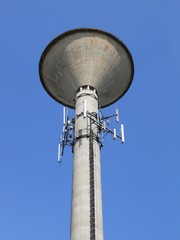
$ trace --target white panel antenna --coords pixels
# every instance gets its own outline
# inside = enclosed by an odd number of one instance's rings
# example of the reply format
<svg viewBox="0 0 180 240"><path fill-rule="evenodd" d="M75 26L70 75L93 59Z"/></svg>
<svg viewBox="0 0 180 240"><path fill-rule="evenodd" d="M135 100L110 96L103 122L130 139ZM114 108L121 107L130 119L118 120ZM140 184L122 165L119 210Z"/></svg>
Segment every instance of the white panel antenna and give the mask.
<svg viewBox="0 0 180 240"><path fill-rule="evenodd" d="M119 111L117 107L116 108L115 112L116 118L116 122L119 122Z"/></svg>
<svg viewBox="0 0 180 240"><path fill-rule="evenodd" d="M122 124L120 125L121 137L121 142L124 143L125 142L124 129L124 125Z"/></svg>
<svg viewBox="0 0 180 240"><path fill-rule="evenodd" d="M83 104L83 113L85 119L87 115L87 103L86 99L84 99Z"/></svg>
<svg viewBox="0 0 180 240"><path fill-rule="evenodd" d="M63 131L64 133L67 122L68 109L65 107L63 109Z"/></svg>
<svg viewBox="0 0 180 240"><path fill-rule="evenodd" d="M58 144L58 163L61 163L61 144Z"/></svg>
<svg viewBox="0 0 180 240"><path fill-rule="evenodd" d="M106 123L107 122L103 121L103 130L106 131Z"/></svg>
<svg viewBox="0 0 180 240"><path fill-rule="evenodd" d="M65 125L66 121L66 107L63 107L63 125Z"/></svg>
<svg viewBox="0 0 180 240"><path fill-rule="evenodd" d="M113 138L115 141L117 134L116 133L116 129L114 127L114 131Z"/></svg>

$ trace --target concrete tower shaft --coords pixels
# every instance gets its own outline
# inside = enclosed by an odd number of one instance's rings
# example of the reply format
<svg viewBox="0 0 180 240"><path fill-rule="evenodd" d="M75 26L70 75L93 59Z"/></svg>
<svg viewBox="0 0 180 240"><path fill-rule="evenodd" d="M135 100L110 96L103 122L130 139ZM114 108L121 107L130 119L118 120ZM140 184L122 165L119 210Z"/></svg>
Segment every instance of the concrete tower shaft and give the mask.
<svg viewBox="0 0 180 240"><path fill-rule="evenodd" d="M101 174L100 157L100 145L98 139L98 128L93 120L97 120L98 112L98 97L95 89L88 87L80 87L80 91L76 94L75 105L75 119L76 117L75 126L75 132L74 155L73 177L72 196L71 225L71 240L103 240L103 231L102 208Z"/></svg>

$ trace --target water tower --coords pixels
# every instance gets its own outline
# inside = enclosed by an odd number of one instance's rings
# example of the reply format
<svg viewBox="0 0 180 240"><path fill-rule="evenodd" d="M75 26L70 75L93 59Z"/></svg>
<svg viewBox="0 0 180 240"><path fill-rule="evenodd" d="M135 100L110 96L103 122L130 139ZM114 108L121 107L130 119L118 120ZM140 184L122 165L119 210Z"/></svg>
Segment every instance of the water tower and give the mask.
<svg viewBox="0 0 180 240"><path fill-rule="evenodd" d="M132 83L134 71L133 61L130 53L126 46L118 39L113 35L103 31L95 29L75 29L62 34L56 38L47 46L42 55L40 60L39 69L40 78L43 85L48 94L58 102L67 107L75 109L75 116L71 121L66 114L66 108L64 111L63 135L59 147L59 161L65 146L69 144L72 148L74 157L73 166L72 200L71 217L71 240L103 240L102 198L101 187L101 176L100 149L102 145L100 137L100 133L112 133L114 138L118 137L124 143L124 135L123 126L121 123L121 132L119 136L114 128L113 132L105 125L105 121L110 117L115 116L118 122L118 109L113 116L105 117L99 114L99 110L114 103L124 95Z"/></svg>

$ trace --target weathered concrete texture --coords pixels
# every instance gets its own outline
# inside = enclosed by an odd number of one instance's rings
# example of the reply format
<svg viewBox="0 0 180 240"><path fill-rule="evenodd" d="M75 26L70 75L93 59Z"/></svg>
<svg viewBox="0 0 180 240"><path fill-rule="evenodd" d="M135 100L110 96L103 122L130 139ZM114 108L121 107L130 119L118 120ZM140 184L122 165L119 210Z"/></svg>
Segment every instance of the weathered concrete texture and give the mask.
<svg viewBox="0 0 180 240"><path fill-rule="evenodd" d="M64 105L74 108L74 103L75 93L78 88L83 85L89 85L94 87L97 91L101 108L111 104L123 96L128 89L132 81L134 71L132 58L128 50L122 42L112 35L102 31L93 29L76 29L78 30L71 31L61 35L57 38L49 45L42 58L40 64L40 74L43 85L50 95L56 100Z"/></svg>
<svg viewBox="0 0 180 240"><path fill-rule="evenodd" d="M89 142L89 137L85 136L84 138L80 138L75 142L74 151L73 183L72 192L72 201L71 224L71 240L90 240L90 180ZM86 100L87 102L87 111L98 113L98 104L97 97L96 93L91 90L82 90L77 94L76 107L75 105L76 113L75 134L75 138L84 135L88 135L90 130L89 128L90 120L86 117L80 114L83 112L83 101ZM99 143L95 140L93 140L94 158L94 177L95 207L95 240L103 240L103 231L102 208L101 183L100 153L100 148ZM96 124L92 124L93 133L97 135L98 131ZM85 95L90 94L92 95Z"/></svg>

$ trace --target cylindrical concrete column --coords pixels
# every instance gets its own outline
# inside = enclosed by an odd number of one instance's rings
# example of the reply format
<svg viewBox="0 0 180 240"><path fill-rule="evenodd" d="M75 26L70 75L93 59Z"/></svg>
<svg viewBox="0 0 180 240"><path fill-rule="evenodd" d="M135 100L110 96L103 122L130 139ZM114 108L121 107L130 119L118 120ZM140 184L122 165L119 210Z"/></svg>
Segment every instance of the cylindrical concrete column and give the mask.
<svg viewBox="0 0 180 240"><path fill-rule="evenodd" d="M100 161L100 146L98 140L98 128L94 121L97 120L98 110L98 97L95 89L88 87L82 87L76 96L75 109L75 133L74 156L73 176L72 197L71 224L71 240L103 240L103 231L102 208L101 174ZM87 112L87 116L84 115L84 111Z"/></svg>

